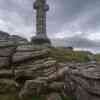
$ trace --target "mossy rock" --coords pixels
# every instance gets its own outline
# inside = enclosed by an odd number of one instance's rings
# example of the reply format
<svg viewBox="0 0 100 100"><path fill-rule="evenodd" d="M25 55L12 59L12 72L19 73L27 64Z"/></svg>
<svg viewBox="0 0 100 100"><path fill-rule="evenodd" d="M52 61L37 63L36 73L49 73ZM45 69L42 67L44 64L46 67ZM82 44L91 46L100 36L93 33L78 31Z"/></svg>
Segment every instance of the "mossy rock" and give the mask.
<svg viewBox="0 0 100 100"><path fill-rule="evenodd" d="M18 96L15 92L15 94L10 93L12 94L0 94L0 100L19 100Z"/></svg>

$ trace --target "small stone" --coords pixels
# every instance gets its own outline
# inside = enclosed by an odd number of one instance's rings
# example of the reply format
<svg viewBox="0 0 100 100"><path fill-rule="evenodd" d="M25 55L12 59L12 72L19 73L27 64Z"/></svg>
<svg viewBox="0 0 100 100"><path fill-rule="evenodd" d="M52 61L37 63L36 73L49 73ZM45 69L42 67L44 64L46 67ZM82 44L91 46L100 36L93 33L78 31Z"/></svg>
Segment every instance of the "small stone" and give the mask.
<svg viewBox="0 0 100 100"><path fill-rule="evenodd" d="M47 94L47 99L45 100L62 100L61 96L57 93L52 93L48 95Z"/></svg>

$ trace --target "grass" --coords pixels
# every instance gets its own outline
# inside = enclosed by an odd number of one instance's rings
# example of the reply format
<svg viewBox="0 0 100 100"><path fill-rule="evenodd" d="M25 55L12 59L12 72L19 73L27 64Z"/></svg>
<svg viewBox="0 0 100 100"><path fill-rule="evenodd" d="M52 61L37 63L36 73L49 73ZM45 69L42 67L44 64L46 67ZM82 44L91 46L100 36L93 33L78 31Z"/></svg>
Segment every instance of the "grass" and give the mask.
<svg viewBox="0 0 100 100"><path fill-rule="evenodd" d="M61 48L52 48L50 54L50 55L56 59L58 60L56 61L64 62L68 62L66 61L73 62L86 62L90 61L90 59L87 52L77 51L73 51Z"/></svg>

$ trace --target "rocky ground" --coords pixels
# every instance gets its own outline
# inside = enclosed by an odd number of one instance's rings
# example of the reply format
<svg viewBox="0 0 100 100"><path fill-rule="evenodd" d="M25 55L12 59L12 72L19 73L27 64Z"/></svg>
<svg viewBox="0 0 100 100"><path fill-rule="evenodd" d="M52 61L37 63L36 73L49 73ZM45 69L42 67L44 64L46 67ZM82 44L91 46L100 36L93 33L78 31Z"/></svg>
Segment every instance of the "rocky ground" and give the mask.
<svg viewBox="0 0 100 100"><path fill-rule="evenodd" d="M73 62L71 63L65 62L67 63L58 62L50 53L52 48L51 47L43 46L39 46L33 45L29 43L15 44L14 42L8 41L2 41L0 44L0 100L19 100L17 99L24 100L31 100L35 96L40 96L46 99L47 100L61 100L65 99L62 97L76 97L77 100L90 100L88 99L95 100L100 100L100 70L99 63L77 63ZM70 100L72 99L67 99Z"/></svg>

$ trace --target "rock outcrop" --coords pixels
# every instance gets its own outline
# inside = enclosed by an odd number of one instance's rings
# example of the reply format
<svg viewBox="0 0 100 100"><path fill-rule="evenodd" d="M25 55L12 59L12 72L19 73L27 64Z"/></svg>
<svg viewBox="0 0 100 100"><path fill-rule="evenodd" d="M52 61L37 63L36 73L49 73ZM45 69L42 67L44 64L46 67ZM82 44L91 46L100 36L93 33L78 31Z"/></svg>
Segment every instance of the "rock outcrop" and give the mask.
<svg viewBox="0 0 100 100"><path fill-rule="evenodd" d="M0 31L0 42L4 41L10 41L20 43L27 43L28 42L27 39L24 38L20 36L16 35L10 35L9 33L2 31ZM0 43L0 44L1 44L2 43Z"/></svg>
<svg viewBox="0 0 100 100"><path fill-rule="evenodd" d="M7 40L10 35L6 32L0 31L0 40Z"/></svg>
<svg viewBox="0 0 100 100"><path fill-rule="evenodd" d="M76 63L61 63L59 62L50 55L50 51L52 48L45 46L37 46L27 42L18 44L19 43L15 44L15 42L11 41L4 41L0 42L0 95L3 94L14 94L22 100L31 100L33 96L43 96L45 95L46 100L55 100L57 99L61 100L62 95L64 96L68 96L72 97L75 96L77 100L90 100L88 99L95 100L99 100L100 98L100 70L99 66L100 64L94 63L88 63L84 64ZM8 100L7 98L5 99L1 99L4 100ZM57 98L54 97L57 96Z"/></svg>

